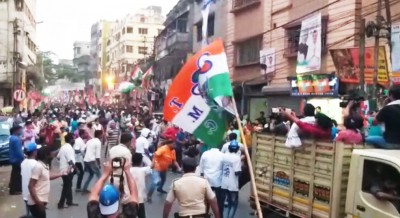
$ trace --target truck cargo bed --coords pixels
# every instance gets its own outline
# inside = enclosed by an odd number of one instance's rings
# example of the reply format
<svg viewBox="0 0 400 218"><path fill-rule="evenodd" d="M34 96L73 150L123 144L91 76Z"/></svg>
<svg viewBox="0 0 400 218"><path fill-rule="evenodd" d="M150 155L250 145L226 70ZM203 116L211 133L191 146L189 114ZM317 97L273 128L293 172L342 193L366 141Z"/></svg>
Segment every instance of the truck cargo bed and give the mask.
<svg viewBox="0 0 400 218"><path fill-rule="evenodd" d="M273 134L256 134L254 137L253 164L258 194L262 205L271 209L280 209L287 215L302 217L331 218L345 217L345 202L351 155L353 148L363 148L363 145L356 145L334 144L330 142L311 140L303 140L303 147L300 149L293 149L285 147L286 137L271 135Z"/></svg>

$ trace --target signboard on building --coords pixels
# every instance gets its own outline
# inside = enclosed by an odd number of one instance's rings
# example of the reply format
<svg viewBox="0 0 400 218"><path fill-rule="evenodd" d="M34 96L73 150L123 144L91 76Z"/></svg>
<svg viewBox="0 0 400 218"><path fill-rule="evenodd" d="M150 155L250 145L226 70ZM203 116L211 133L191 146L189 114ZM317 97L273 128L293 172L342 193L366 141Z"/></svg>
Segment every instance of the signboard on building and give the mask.
<svg viewBox="0 0 400 218"><path fill-rule="evenodd" d="M298 51L297 58L297 63L296 72L299 74L316 71L320 70L321 64L321 15L320 13L302 21L300 36Z"/></svg>
<svg viewBox="0 0 400 218"><path fill-rule="evenodd" d="M337 74L341 81L345 83L360 83L359 52L359 48L348 48L346 49L335 49L330 51L333 60L337 71ZM373 84L374 64L375 66L374 53L374 47L365 47L365 63L364 76L366 84ZM387 63L385 47L381 46L379 50L378 83L382 85L388 85L389 80L388 77L388 65Z"/></svg>
<svg viewBox="0 0 400 218"><path fill-rule="evenodd" d="M260 64L265 67L265 70L261 71L264 73L262 74L267 74L275 72L275 48L271 48L269 49L261 50L260 53Z"/></svg>
<svg viewBox="0 0 400 218"><path fill-rule="evenodd" d="M299 75L295 77L290 78L291 86L291 95L294 96L306 97L309 96L328 96L334 97L338 95L338 82L336 77L332 75L324 74L319 74L315 75Z"/></svg>
<svg viewBox="0 0 400 218"><path fill-rule="evenodd" d="M391 54L391 77L392 83L397 85L400 84L400 35L400 23L396 23L398 24L392 24L391 37L391 43L392 47Z"/></svg>

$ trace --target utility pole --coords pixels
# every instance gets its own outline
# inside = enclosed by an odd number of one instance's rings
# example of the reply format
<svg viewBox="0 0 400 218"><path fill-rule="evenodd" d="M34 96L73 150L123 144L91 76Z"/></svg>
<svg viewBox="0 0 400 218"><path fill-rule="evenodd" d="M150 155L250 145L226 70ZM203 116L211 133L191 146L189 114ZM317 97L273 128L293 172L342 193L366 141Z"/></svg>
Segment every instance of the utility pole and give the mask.
<svg viewBox="0 0 400 218"><path fill-rule="evenodd" d="M382 0L378 0L377 7L377 12L376 21L377 23L376 27L376 31L374 35L375 37L374 56L374 65L373 84L372 95L375 100L377 97L377 83L378 79L379 63L379 48L380 32L382 25L382 17L381 13L382 9Z"/></svg>
<svg viewBox="0 0 400 218"><path fill-rule="evenodd" d="M366 39L365 32L365 28L366 22L365 18L362 18L360 24L360 28L359 37L360 35L359 44L359 64L360 86L361 94L364 95L365 95L365 52L365 37Z"/></svg>
<svg viewBox="0 0 400 218"><path fill-rule="evenodd" d="M14 71L12 77L12 91L11 95L13 96L13 94L16 89L17 80L18 76L18 64L19 60L18 45L18 38L19 32L18 28L19 28L18 24L18 20L16 17L13 22L13 31L14 41L13 39L14 46L13 59L14 67ZM15 108L17 104L13 98L12 96L12 106Z"/></svg>

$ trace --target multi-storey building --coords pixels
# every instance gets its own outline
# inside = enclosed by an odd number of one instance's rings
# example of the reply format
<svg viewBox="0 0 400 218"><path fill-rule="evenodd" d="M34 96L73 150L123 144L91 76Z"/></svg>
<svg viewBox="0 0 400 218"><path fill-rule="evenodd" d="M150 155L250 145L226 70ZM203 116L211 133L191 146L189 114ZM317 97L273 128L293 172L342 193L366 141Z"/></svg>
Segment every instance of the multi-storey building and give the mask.
<svg viewBox="0 0 400 218"><path fill-rule="evenodd" d="M13 1L9 0L0 0L0 107L12 104L12 95L13 89L21 88L26 91L27 87L26 75L28 66L33 66L36 62L36 11L36 0L25 1L21 0L17 0ZM27 103L23 103L19 106L25 107Z"/></svg>
<svg viewBox="0 0 400 218"><path fill-rule="evenodd" d="M215 3L210 4L210 9L208 19L207 34L208 38L208 42L212 42L214 39L219 38L225 40L226 38L226 34L227 16L226 16L229 12L226 6L226 1L222 0L216 0ZM196 0L194 4L192 4L193 9L193 24L192 29L193 33L192 35L193 49L193 53L194 53L201 49L202 43L202 21L203 19L201 11L202 11L202 1Z"/></svg>
<svg viewBox="0 0 400 218"><path fill-rule="evenodd" d="M109 34L106 44L106 64L108 73L115 76L116 83L127 79L127 74L133 70L135 65L139 59L144 59L153 54L155 37L161 32L164 27L162 24L164 19L162 15L161 7L157 6L150 6L140 10L136 13L127 15L121 20L116 22Z"/></svg>
<svg viewBox="0 0 400 218"><path fill-rule="evenodd" d="M359 38L360 20L364 17L368 21L375 19L377 10L377 1L369 0L295 0L270 0L266 1L260 0L230 0L226 5L231 12L227 14L228 24L226 29L227 37L227 50L231 75L239 103L243 114L248 114L253 121L258 116L260 111L270 112L271 108L281 106L290 107L298 111L303 99L298 97L291 97L291 87L288 77L296 76L297 53L299 49L301 22L305 19L321 12L321 69L311 73L316 74L328 74L336 71L329 50L342 48L359 47ZM270 49L275 49L275 71L266 77L260 64L260 50ZM334 111L340 111L337 102L321 98L313 104L321 104L324 112L332 116L338 115ZM391 1L392 23L399 19L400 3ZM367 46L371 46L374 39L367 39ZM386 39L381 41L382 45L387 43ZM381 14L385 14L384 7ZM332 107L327 105L336 105Z"/></svg>
<svg viewBox="0 0 400 218"><path fill-rule="evenodd" d="M107 56L106 49L108 36L112 28L115 23L110 21L102 20L92 25L91 32L91 37L90 54L92 58L92 63L91 70L93 75L95 75L98 80L99 89L98 90L101 95L103 88L107 86L105 77L107 70L106 66L107 62L106 58Z"/></svg>
<svg viewBox="0 0 400 218"><path fill-rule="evenodd" d="M160 32L156 39L155 48L156 52L156 62L154 70L155 72L155 82L157 83L164 93L167 91L173 79L187 59L188 55L192 53L193 27L193 21L194 15L193 6L194 2L189 0L180 0L168 14L164 23L165 29Z"/></svg>
<svg viewBox="0 0 400 218"><path fill-rule="evenodd" d="M90 48L91 42L77 41L73 43L73 47L74 53L73 64L79 74L83 74L85 79L85 86L87 87L90 85L95 85L89 83L89 80L93 78L94 75L92 73L91 68L93 60L92 56L90 54Z"/></svg>

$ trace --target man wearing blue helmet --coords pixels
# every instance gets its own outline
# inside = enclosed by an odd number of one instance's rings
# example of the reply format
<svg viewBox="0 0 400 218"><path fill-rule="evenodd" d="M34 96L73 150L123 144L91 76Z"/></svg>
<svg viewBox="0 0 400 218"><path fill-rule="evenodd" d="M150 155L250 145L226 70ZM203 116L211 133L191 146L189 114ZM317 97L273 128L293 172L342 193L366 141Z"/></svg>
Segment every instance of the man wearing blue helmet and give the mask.
<svg viewBox="0 0 400 218"><path fill-rule="evenodd" d="M239 180L239 176L241 172L241 158L237 153L240 148L239 143L235 140L230 142L228 148L229 152L224 154L223 155L222 167L223 171L222 174L221 187L223 194L223 199L227 198L228 205L224 215L228 218L234 218L238 205Z"/></svg>
<svg viewBox="0 0 400 218"><path fill-rule="evenodd" d="M112 184L105 184L108 179L112 173L112 168L111 163L106 163L104 166L104 170L102 175L93 188L91 193L89 197L89 202L87 206L87 210L88 218L117 218L122 216L125 217L137 217L138 205L138 193L135 181L130 172L130 162L126 162L124 166L124 172L126 176L123 178L126 178L130 193L128 203L124 203L121 211L120 206L120 200L123 195L124 190L122 185L119 190Z"/></svg>

